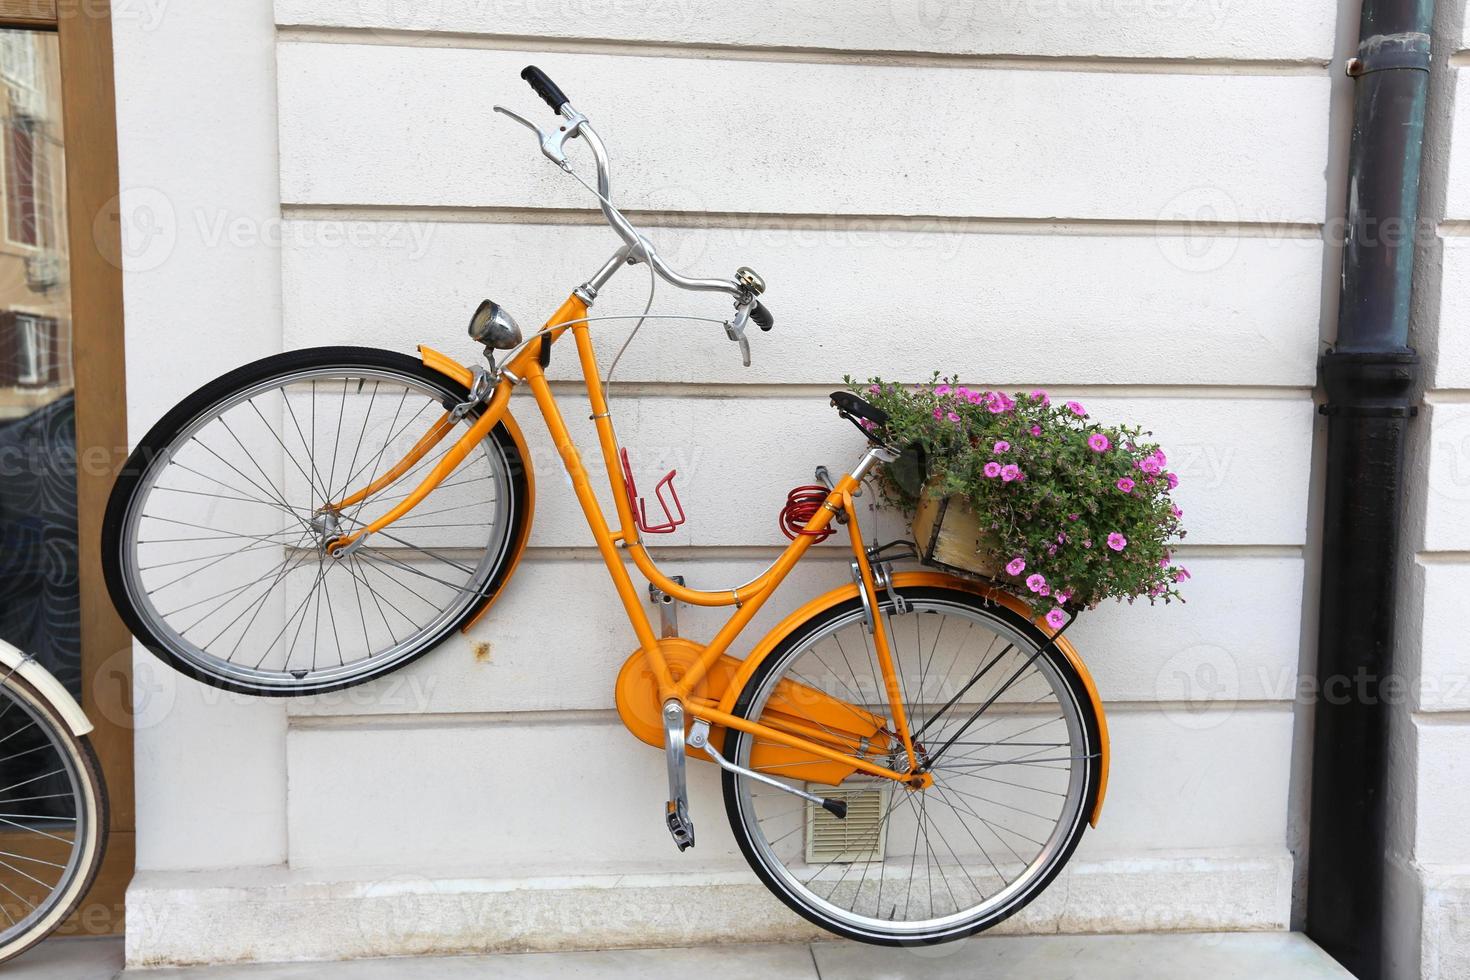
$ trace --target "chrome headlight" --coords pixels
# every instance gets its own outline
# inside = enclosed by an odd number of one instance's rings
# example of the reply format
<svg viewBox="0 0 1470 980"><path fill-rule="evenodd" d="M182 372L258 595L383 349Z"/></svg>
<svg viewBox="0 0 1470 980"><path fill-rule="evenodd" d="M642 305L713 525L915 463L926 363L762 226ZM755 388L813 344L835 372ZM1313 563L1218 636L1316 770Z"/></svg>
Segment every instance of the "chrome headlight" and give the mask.
<svg viewBox="0 0 1470 980"><path fill-rule="evenodd" d="M495 302L487 299L481 303L473 315L468 330L469 336L476 341L497 349L507 350L515 347L522 341L522 330L511 315Z"/></svg>

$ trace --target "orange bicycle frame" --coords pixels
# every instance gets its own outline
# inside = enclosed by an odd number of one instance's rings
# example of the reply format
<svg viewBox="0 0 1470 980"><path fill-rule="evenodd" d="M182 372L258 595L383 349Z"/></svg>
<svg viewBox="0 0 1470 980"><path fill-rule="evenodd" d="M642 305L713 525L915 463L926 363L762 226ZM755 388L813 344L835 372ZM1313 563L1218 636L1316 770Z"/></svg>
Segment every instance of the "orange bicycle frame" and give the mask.
<svg viewBox="0 0 1470 980"><path fill-rule="evenodd" d="M879 609L876 580L862 541L853 496L860 491L861 476L843 475L806 525L766 571L746 585L720 592L688 588L659 571L639 536L636 515L619 479L618 447L593 348L585 301L575 294L564 302L540 332L501 368L499 381L477 421L447 450L417 487L382 516L332 544L332 551L358 544L403 517L444 481L506 414L513 385L524 383L536 401L643 653L653 674L661 701L677 700L689 715L723 729L739 729L775 744L806 753L874 775L917 787L929 780L915 771L919 768L882 616L873 616L874 640L890 711L886 732L902 749L909 770L899 771L843 750L832 737L793 723L776 727L744 719L720 709L721 697L695 696L696 689L827 526L841 515L845 520L861 587L872 609ZM618 530L610 526L543 370L543 351L569 331L573 335L616 510ZM675 600L701 606L734 606L734 612L679 677L675 677L621 553L625 551L645 578ZM436 447L455 426L446 412L386 476L328 506L335 510L365 499L403 474ZM465 382L472 373L434 351L423 349L424 362ZM875 458L871 452L860 471Z"/></svg>

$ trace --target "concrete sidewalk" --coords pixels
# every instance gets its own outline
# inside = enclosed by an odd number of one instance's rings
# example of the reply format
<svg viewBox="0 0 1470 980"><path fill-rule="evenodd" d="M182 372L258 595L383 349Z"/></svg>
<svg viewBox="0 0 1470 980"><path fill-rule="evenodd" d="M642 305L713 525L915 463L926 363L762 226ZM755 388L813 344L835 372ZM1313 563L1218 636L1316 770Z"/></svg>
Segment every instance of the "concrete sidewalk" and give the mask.
<svg viewBox="0 0 1470 980"><path fill-rule="evenodd" d="M158 980L467 980L604 978L689 977L699 980L741 980L753 976L782 980L821 978L848 980L896 980L909 977L942 980L980 976L1024 980L1127 980L1131 978L1186 975L1201 980L1337 980L1352 976L1302 935L1289 933L1179 934L983 937L922 951L886 949L843 942L664 949L269 964L122 971L122 942L114 940L75 940L49 942L0 970L4 980L107 980L117 977Z"/></svg>

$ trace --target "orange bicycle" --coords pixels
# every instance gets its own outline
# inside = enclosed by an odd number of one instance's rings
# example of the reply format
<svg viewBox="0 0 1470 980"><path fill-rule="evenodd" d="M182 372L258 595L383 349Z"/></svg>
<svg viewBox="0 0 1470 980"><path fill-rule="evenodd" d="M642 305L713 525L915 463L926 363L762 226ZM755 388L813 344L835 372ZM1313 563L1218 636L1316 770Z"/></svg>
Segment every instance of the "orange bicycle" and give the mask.
<svg viewBox="0 0 1470 980"><path fill-rule="evenodd" d="M513 388L529 388L561 458L638 643L615 683L617 711L634 736L666 751L670 787L663 818L681 851L695 842L684 783L688 757L721 766L730 827L757 876L792 909L835 934L883 944L940 943L985 929L1021 909L1055 878L1102 805L1108 767L1106 726L1095 688L1075 650L1020 600L985 583L931 571L894 571L912 549L864 544L856 503L868 477L898 454L882 441L884 414L851 393L835 392L832 402L868 439L852 472L829 484L796 488L780 515L790 543L763 574L735 588L697 589L657 569L644 538L684 522L671 474L655 487L652 518L619 445L591 332L605 317L587 315L600 290L626 265L647 265L651 281L732 298L734 314L715 319L749 359L746 325L772 328L761 277L745 268L729 279L691 279L672 269L612 202L607 152L589 121L533 66L521 74L560 118L554 130L495 107L535 132L543 154L580 181L565 152L569 140L583 140L597 162L595 196L622 246L528 338L505 310L487 299L468 326L489 363L467 367L423 346L417 357L351 346L302 350L264 358L206 385L165 416L141 441L113 490L105 525L104 560L112 598L133 631L154 653L187 675L228 690L272 697L327 692L386 674L425 654L454 630L469 630L504 590L526 546L535 499L527 447L508 407ZM762 639L741 645L742 631L811 548L841 526L851 542L851 580L802 605ZM545 373L557 341L573 338L617 515L611 527ZM679 637L671 617L656 631L629 571L631 561L667 612L680 603L731 608L728 620L706 643Z"/></svg>

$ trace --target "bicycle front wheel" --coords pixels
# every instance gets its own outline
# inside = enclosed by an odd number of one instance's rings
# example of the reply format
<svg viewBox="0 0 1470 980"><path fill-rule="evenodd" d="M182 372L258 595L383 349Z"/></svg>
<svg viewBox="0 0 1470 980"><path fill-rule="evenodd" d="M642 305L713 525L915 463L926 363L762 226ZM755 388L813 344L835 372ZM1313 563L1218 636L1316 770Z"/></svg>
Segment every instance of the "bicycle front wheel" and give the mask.
<svg viewBox="0 0 1470 980"><path fill-rule="evenodd" d="M427 499L345 558L330 557L325 547L337 537L364 527L406 497L475 421L478 412L454 421L448 410L468 397L464 387L402 354L359 348L317 348L269 357L236 370L199 390L161 420L134 452L113 490L104 530L103 562L113 601L132 630L155 654L190 676L227 690L273 696L314 694L344 688L390 672L422 655L477 612L507 578L530 518L527 467L505 425L500 423ZM429 432L448 427L447 435L420 456L415 451ZM327 508L377 484L372 493L350 506Z"/></svg>
<svg viewBox="0 0 1470 980"><path fill-rule="evenodd" d="M0 679L0 963L20 955L58 928L77 906L95 878L104 854L108 820L107 801L97 758L85 738L75 736L51 706L19 675L12 673Z"/></svg>
<svg viewBox="0 0 1470 980"><path fill-rule="evenodd" d="M933 776L932 786L914 790L890 780L835 771L831 761L789 752L757 736L729 730L725 746L734 761L821 796L846 800L846 819L745 776L724 772L725 801L732 829L756 875L790 908L829 931L859 941L887 945L929 944L957 939L990 927L1024 907L1051 882L1076 847L1095 801L1100 778L1100 725L1075 669L1027 619L960 588L906 587L902 613L887 599L882 611L920 768ZM774 649L740 693L734 714L776 728L827 733L832 744L857 741L842 731L842 713L883 720L882 734L894 732L885 686L862 605L855 599L814 616ZM905 772L908 755L888 736L876 761ZM872 762L874 738L863 737L855 751Z"/></svg>

